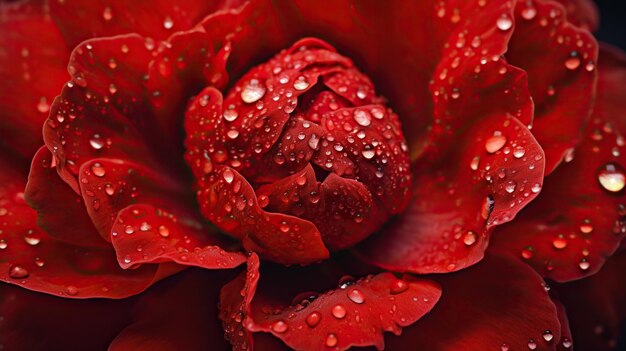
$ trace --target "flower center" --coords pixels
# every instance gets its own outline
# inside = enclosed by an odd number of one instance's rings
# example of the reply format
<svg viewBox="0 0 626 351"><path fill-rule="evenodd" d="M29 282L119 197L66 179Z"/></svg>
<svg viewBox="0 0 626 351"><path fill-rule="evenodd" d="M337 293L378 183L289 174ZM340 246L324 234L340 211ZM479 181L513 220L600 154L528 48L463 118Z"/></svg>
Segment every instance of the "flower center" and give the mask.
<svg viewBox="0 0 626 351"><path fill-rule="evenodd" d="M191 147L188 139L187 160L191 167L198 169L199 185L210 183L225 166L242 175L253 188L260 208L264 211L294 216L311 222L317 227L327 248L337 250L352 246L377 230L391 215L401 212L406 206L410 195L411 177L407 144L402 133L398 117L385 104L385 99L377 95L370 79L355 68L351 60L339 54L328 44L316 39L303 39L270 60L251 69L231 88L219 105L222 115L204 120L202 136L193 136L204 139L203 147ZM207 106L209 97L200 94L189 109L188 116L198 106Z"/></svg>

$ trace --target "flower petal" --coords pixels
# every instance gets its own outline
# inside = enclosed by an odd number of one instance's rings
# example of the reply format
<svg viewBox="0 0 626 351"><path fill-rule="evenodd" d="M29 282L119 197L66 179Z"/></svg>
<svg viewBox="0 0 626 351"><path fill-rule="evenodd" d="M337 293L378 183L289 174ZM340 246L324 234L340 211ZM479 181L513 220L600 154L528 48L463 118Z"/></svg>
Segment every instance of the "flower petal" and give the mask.
<svg viewBox="0 0 626 351"><path fill-rule="evenodd" d="M15 165L7 160L4 155L0 155L0 185L0 229L2 233L0 240L0 279L9 283L19 285L25 288L65 297L74 298L104 297L113 298L122 298L139 293L158 280L181 269L166 265L157 266L153 265L126 271L121 269L116 262L114 249L90 246L78 246L58 240L35 225L37 213L25 203L23 191L26 176L14 170ZM83 228L86 237L98 237L96 231L89 233L90 227ZM72 231L78 231L78 228L68 228ZM77 212L78 217L85 212Z"/></svg>
<svg viewBox="0 0 626 351"><path fill-rule="evenodd" d="M529 88L535 104L535 119L533 125L533 133L546 152L546 174L550 174L563 159L568 151L581 140L583 130L590 119L593 104L597 74L595 67L597 63L598 51L597 43L591 34L585 30L576 27L567 21L565 8L552 0L535 0L533 1L520 1L516 9L516 27L506 55L510 63L525 70L528 74Z"/></svg>
<svg viewBox="0 0 626 351"><path fill-rule="evenodd" d="M534 271L506 256L487 255L480 263L461 272L437 276L432 279L442 286L443 294L441 299L430 313L413 325L405 329L401 336L391 336L387 338L388 350L405 350L407 345L417 345L425 350L434 351L454 350L459 349L471 351L486 350L526 350L531 349L544 350L553 349L561 334L556 309L544 287L545 283Z"/></svg>
<svg viewBox="0 0 626 351"><path fill-rule="evenodd" d="M149 205L130 205L120 211L112 229L112 241L117 253L120 266L125 269L138 264L167 262L171 261L184 265L192 265L210 269L220 269L233 268L245 262L245 256L238 252L228 252L221 248L227 247L227 243L216 233L190 218L180 217ZM234 246L231 242L230 246Z"/></svg>
<svg viewBox="0 0 626 351"><path fill-rule="evenodd" d="M64 42L58 29L47 13L43 1L24 1L11 3L4 2L0 4L0 74L0 145L18 154L26 159L30 159L41 145L41 127L50 109L50 105L60 89L68 78L65 68L70 51Z"/></svg>
<svg viewBox="0 0 626 351"><path fill-rule="evenodd" d="M597 272L607 257L613 254L626 233L624 190L626 159L625 141L626 127L622 117L626 112L626 104L623 98L626 79L626 60L603 50L599 65L600 79L593 121L584 131L584 140L566 162L545 180L544 191L515 221L497 231L492 245L525 260L544 276L560 282L577 279Z"/></svg>
<svg viewBox="0 0 626 351"><path fill-rule="evenodd" d="M622 252L608 260L605 266L595 275L586 279L561 285L555 287L559 294L559 298L565 306L574 337L573 342L576 350L593 350L602 351L615 350L618 340L622 346L624 341L623 329L626 318L626 283L623 278L623 273L626 268L626 253Z"/></svg>
<svg viewBox="0 0 626 351"><path fill-rule="evenodd" d="M592 32L596 31L598 29L600 20L599 16L598 9L594 2L590 0L556 0L564 6L567 12L567 18L569 22L577 26Z"/></svg>
<svg viewBox="0 0 626 351"><path fill-rule="evenodd" d="M384 346L383 333L387 330L399 335L402 327L408 326L426 314L437 302L441 294L439 287L432 282L407 276L399 279L390 273L383 273L356 280L346 277L340 281L339 287L320 294L307 292L313 287L318 289L325 286L331 280L337 281L341 275L341 269L328 264L298 269L268 265L267 275L258 271L258 260L253 257L250 261L248 270L222 289L222 316L226 329L235 333L241 329L246 339L230 337L235 349L242 349L245 344L251 345L251 332L270 332L292 348L300 350L325 350L329 348L344 350L354 346L375 346L381 351ZM290 281L289 285L277 289L281 281Z"/></svg>
<svg viewBox="0 0 626 351"><path fill-rule="evenodd" d="M386 269L419 273L436 273L460 270L477 262L482 258L488 243L489 234L494 226L510 221L515 217L516 213L535 197L542 187L544 163L543 151L526 127L515 118L509 116L493 115L478 122L464 133L454 149L428 171L418 165L412 199L408 209L378 235L366 241L360 248L362 259Z"/></svg>
<svg viewBox="0 0 626 351"><path fill-rule="evenodd" d="M76 194L59 176L54 166L52 155L45 146L40 148L32 160L31 171L29 175L29 180L24 191L24 198L37 212L37 225L53 238L71 245L109 248L110 246L97 232L90 217L86 211L82 197Z"/></svg>
<svg viewBox="0 0 626 351"><path fill-rule="evenodd" d="M216 1L187 1L183 3L175 3L165 0L154 1L149 5L121 0L98 1L80 0L66 0L66 1L50 3L50 14L60 28L69 45L73 47L82 41L96 37L109 36L136 32L147 37L164 40L177 31L189 29L199 22L202 18L218 10L238 6L241 1L222 0Z"/></svg>
<svg viewBox="0 0 626 351"><path fill-rule="evenodd" d="M256 195L253 188L244 177L235 170L225 166L215 177L214 181L205 183L208 185L201 190L198 198L203 215L234 236L241 240L245 249L254 252L273 261L286 264L304 263L310 263L328 258L329 254L315 225L309 221L285 214L267 212L261 209Z"/></svg>

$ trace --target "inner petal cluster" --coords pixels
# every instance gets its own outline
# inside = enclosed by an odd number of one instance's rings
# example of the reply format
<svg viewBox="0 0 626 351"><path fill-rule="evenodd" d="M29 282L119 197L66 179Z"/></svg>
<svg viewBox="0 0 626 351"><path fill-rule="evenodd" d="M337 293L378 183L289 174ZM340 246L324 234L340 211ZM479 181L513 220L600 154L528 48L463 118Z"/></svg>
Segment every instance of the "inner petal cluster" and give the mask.
<svg viewBox="0 0 626 351"><path fill-rule="evenodd" d="M392 215L401 212L407 205L410 195L411 177L407 144L402 133L398 117L376 93L371 80L356 69L351 60L339 54L328 44L316 39L303 39L270 60L251 69L238 80L225 96L213 88L207 88L194 98L186 113L186 160L194 172L199 188L198 195L203 214L223 230L241 239L247 238L269 251L276 248L268 247L282 234L288 241L293 228L308 222L318 231L325 246L331 251L340 250L354 245L374 232ZM278 231L266 233L271 223L277 223ZM268 219L270 214L283 216L284 222L279 218Z"/></svg>

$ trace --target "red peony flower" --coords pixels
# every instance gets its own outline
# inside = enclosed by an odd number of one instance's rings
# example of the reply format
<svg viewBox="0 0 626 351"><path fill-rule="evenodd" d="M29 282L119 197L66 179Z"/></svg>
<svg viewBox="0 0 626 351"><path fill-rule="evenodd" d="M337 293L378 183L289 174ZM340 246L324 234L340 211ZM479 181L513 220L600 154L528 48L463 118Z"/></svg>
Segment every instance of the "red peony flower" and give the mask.
<svg viewBox="0 0 626 351"><path fill-rule="evenodd" d="M620 245L625 233L626 55L613 47L598 45L592 34L599 22L594 5L586 0L308 1L134 1L33 0L0 3L0 316L0 349L11 350L248 350L343 350L354 347L400 350L572 350L615 349L626 314L626 282L622 277L626 254Z"/></svg>

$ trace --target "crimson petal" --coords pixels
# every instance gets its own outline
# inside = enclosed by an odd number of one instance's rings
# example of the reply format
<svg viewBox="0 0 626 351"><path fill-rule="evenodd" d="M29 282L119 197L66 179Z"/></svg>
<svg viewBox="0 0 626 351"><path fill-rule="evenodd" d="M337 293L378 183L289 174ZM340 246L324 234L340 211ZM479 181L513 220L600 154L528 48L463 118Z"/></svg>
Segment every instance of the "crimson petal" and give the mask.
<svg viewBox="0 0 626 351"><path fill-rule="evenodd" d="M567 21L565 9L559 4L550 0L535 0L533 1L520 1L516 8L516 27L506 55L510 63L525 70L529 77L529 88L535 104L535 119L533 125L533 133L546 152L546 173L550 174L561 162L569 149L573 148L581 139L583 131L590 118L593 104L597 74L595 67L598 56L597 42L589 32L576 27Z"/></svg>
<svg viewBox="0 0 626 351"><path fill-rule="evenodd" d="M128 271L122 270L117 263L114 249L94 246L78 246L58 240L35 225L37 213L26 204L23 192L25 175L14 170L15 164L7 161L4 155L0 155L0 184L0 228L2 235L0 242L0 279L9 283L19 285L25 288L65 297L74 298L104 297L113 298L122 298L139 293L158 280L181 269L165 265L158 266L154 265ZM85 237L97 238L98 234L94 231L89 233L90 227L85 227ZM72 232L78 228L67 228Z"/></svg>
<svg viewBox="0 0 626 351"><path fill-rule="evenodd" d="M300 218L279 213L272 213L261 210L254 190L244 177L235 170L225 166L221 171L216 174L214 182L208 182L206 187L201 190L199 197L201 209L206 218L216 223L223 229L241 240L245 248L273 261L286 264L310 263L328 258L329 254L322 241L320 233L313 223Z"/></svg>
<svg viewBox="0 0 626 351"><path fill-rule="evenodd" d="M556 0L564 6L567 12L567 18L569 22L577 26L593 32L598 29L600 20L598 10L595 4L592 0Z"/></svg>
<svg viewBox="0 0 626 351"><path fill-rule="evenodd" d="M405 350L407 345L418 345L425 350L434 351L457 349L472 351L485 350L546 350L553 349L560 338L561 330L557 315L557 311L546 291L544 282L533 270L508 257L489 254L478 264L461 272L443 275L432 279L441 285L444 292L440 301L430 313L413 325L405 329L400 337L389 336L387 340L388 350Z"/></svg>
<svg viewBox="0 0 626 351"><path fill-rule="evenodd" d="M359 249L364 260L387 269L420 273L448 272L462 269L477 262L483 257L491 230L495 226L512 220L520 209L537 196L542 186L544 163L543 151L526 127L514 117L494 115L476 123L457 144L456 148L429 172L418 171L412 199L408 209L377 236L365 242Z"/></svg>
<svg viewBox="0 0 626 351"><path fill-rule="evenodd" d="M566 162L545 180L544 191L515 221L498 230L494 238L494 246L528 262L542 275L561 282L577 279L597 272L607 257L613 254L626 233L624 190L626 155L624 139L626 130L621 118L626 112L626 104L623 98L626 67L626 59L603 49L599 68L600 75L598 95L593 122L585 129L584 140Z"/></svg>
<svg viewBox="0 0 626 351"><path fill-rule="evenodd" d="M626 341L623 336L623 330L626 320L626 281L622 279L624 270L626 266L626 253L622 252L609 259L604 267L595 275L586 279L561 285L555 287L559 294L559 298L565 306L574 337L573 341L575 349L582 350L593 350L602 351L615 350L618 341L622 343Z"/></svg>
<svg viewBox="0 0 626 351"><path fill-rule="evenodd" d="M175 3L165 0L153 1L150 5L122 0L114 0L105 2L85 0L66 0L66 1L50 3L50 14L58 25L70 46L74 46L82 41L96 37L109 36L135 32L148 37L164 40L177 31L189 29L195 25L204 17L218 10L239 6L242 1L236 0L202 1L187 1L183 3Z"/></svg>
<svg viewBox="0 0 626 351"><path fill-rule="evenodd" d="M339 287L320 294L309 292L312 287L319 288L339 279L342 270L328 263L320 267L314 266L297 270L268 265L268 276L258 270L258 258L251 257L248 270L222 289L223 319L226 329L235 335L242 335L241 330L246 338L230 338L236 350L251 343L252 332L270 332L292 348L300 350L325 350L329 348L343 350L353 346L375 346L382 351L384 345L383 334L386 330L399 335L401 328L413 323L425 315L439 300L442 292L435 283L406 276L400 279L389 273L382 273L357 280L347 276L340 280ZM277 290L280 281L290 281L289 286L283 286Z"/></svg>
<svg viewBox="0 0 626 351"><path fill-rule="evenodd" d="M12 3L4 2L0 3L0 61L0 122L1 146L17 153L26 159L30 159L41 145L41 126L48 114L53 99L68 78L65 68L70 51L65 44L58 29L49 17L43 1L24 1Z"/></svg>
<svg viewBox="0 0 626 351"><path fill-rule="evenodd" d="M49 235L59 241L78 246L88 246L106 248L111 247L97 232L90 217L86 211L82 197L76 194L58 175L50 152L45 146L40 148L32 161L31 170L24 194L25 199L37 213L37 225Z"/></svg>
<svg viewBox="0 0 626 351"><path fill-rule="evenodd" d="M222 247L227 247L226 241L217 236L216 233L210 234L211 229L208 230L199 223L190 218L178 217L149 205L132 205L120 211L112 229L112 241L117 253L119 263L122 268L128 268L135 265L145 263L176 262L182 265L192 265L212 269L223 269L235 267L245 262L245 257L242 253L225 251Z"/></svg>

